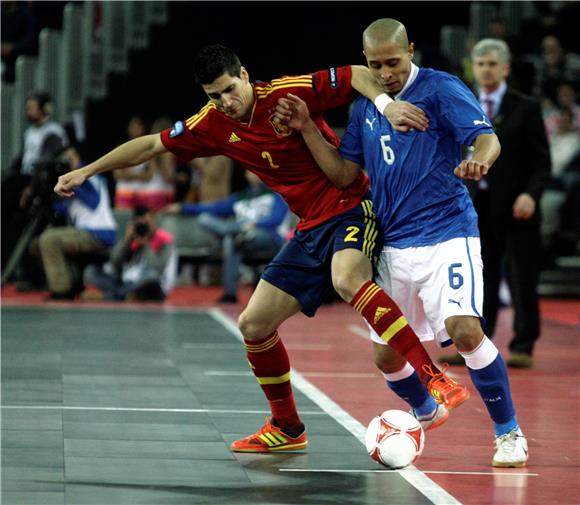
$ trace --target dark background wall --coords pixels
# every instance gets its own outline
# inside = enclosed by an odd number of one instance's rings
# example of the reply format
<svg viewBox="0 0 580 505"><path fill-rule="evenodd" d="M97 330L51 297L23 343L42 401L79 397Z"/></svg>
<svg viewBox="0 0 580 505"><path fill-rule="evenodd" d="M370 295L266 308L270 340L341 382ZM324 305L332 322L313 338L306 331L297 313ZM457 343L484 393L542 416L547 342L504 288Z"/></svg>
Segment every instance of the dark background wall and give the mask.
<svg viewBox="0 0 580 505"><path fill-rule="evenodd" d="M191 61L196 50L205 44L219 43L233 47L248 70L252 80L268 80L284 75L299 74L337 65L365 64L361 46L361 33L373 20L383 17L393 17L406 24L410 39L423 54L423 65L444 68L445 63L438 54L439 31L442 25L449 24L467 25L469 20L469 2L259 2L170 2L170 21L167 26L153 28L151 47L146 51L132 53L129 75L110 76L108 100L91 103L88 110L86 157L91 160L124 141L127 119L133 114L143 115L148 122L164 114L175 120L190 116L208 100L202 91L193 83ZM339 125L346 121L346 111L338 111L328 115L329 122Z"/></svg>

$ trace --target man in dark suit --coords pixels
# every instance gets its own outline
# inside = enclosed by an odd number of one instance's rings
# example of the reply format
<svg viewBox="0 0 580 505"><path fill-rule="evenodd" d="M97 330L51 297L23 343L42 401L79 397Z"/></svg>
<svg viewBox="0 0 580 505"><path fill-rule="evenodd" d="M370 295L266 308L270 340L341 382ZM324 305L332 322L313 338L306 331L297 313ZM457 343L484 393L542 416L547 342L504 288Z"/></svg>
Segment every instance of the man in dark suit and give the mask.
<svg viewBox="0 0 580 505"><path fill-rule="evenodd" d="M492 337L495 329L499 304L499 288L503 267L506 267L514 312L513 337L509 345L510 355L507 364L512 367L529 368L533 365L532 357L534 345L540 334L539 308L537 290L541 251L539 203L542 192L550 179L551 166L549 148L539 104L531 98L509 88L505 82L510 70L510 51L505 42L499 39L483 39L476 44L471 53L474 75L478 87L477 94L485 112L491 120L502 147L501 153L488 174L474 185L472 193L479 220L482 249L484 288L483 316L486 322L485 330L488 337ZM439 358L453 364L462 363L462 358L458 355Z"/></svg>

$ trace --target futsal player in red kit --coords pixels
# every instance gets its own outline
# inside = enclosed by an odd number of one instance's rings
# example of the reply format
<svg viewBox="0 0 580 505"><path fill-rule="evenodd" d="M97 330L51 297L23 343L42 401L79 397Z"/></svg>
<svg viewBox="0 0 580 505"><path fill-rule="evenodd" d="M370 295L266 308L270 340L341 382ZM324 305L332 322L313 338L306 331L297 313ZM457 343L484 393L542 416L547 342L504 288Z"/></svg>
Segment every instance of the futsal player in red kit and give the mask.
<svg viewBox="0 0 580 505"><path fill-rule="evenodd" d="M196 79L211 100L198 113L160 133L138 138L125 143L91 164L60 177L55 189L60 196L68 196L89 177L100 172L136 165L168 151L184 161L199 157L225 154L259 176L266 185L280 194L299 219L295 235L266 268L257 287L238 321L251 367L270 404L272 416L258 432L232 444L232 450L242 452L265 452L304 449L307 445L307 434L296 408L291 387L289 358L277 328L288 318L301 311L309 317L313 316L328 290L333 287L391 347L403 355L416 371L417 377L439 401L425 427L435 421L440 425L448 414L447 409L457 406L469 397L467 389L449 378L436 368L396 304L373 280L372 260L379 252L377 223L368 194L368 179L362 172L347 189L338 189L318 167L299 133L275 123L274 116L278 99L292 93L306 101L312 116L326 139L337 146L339 140L322 117L323 110L352 102L355 90L373 100L383 92L364 66L334 68L305 75L252 83L247 72L231 49L215 44L200 50L194 63ZM384 108L385 115L395 126L425 130L428 124L423 112L410 104L396 101Z"/></svg>

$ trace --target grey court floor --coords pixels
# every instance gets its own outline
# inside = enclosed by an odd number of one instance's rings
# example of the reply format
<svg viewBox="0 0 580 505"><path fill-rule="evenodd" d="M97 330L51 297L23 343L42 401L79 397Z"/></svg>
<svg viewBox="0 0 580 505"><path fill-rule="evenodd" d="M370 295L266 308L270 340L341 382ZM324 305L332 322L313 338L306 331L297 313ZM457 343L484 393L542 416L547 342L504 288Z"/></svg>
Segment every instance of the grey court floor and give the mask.
<svg viewBox="0 0 580 505"><path fill-rule="evenodd" d="M410 505L433 503L398 472L384 472L367 456L361 441L297 388L294 394L308 428L310 446L307 452L270 455L234 454L227 449L232 440L256 431L268 413L266 402L253 376L249 375L243 347L237 338L212 312L37 307L33 308L2 308L2 504L124 504L205 504L234 505L287 504Z"/></svg>

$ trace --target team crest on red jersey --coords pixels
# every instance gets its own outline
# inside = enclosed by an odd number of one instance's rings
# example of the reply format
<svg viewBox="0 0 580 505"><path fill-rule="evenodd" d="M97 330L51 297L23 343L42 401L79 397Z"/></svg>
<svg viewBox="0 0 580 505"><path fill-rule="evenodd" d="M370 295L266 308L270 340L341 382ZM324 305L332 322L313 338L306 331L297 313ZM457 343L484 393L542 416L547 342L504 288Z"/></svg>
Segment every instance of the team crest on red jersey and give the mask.
<svg viewBox="0 0 580 505"><path fill-rule="evenodd" d="M274 122L274 114L272 114L269 118L269 122L273 127L278 137L283 137L291 135L293 131L292 128L282 124Z"/></svg>

